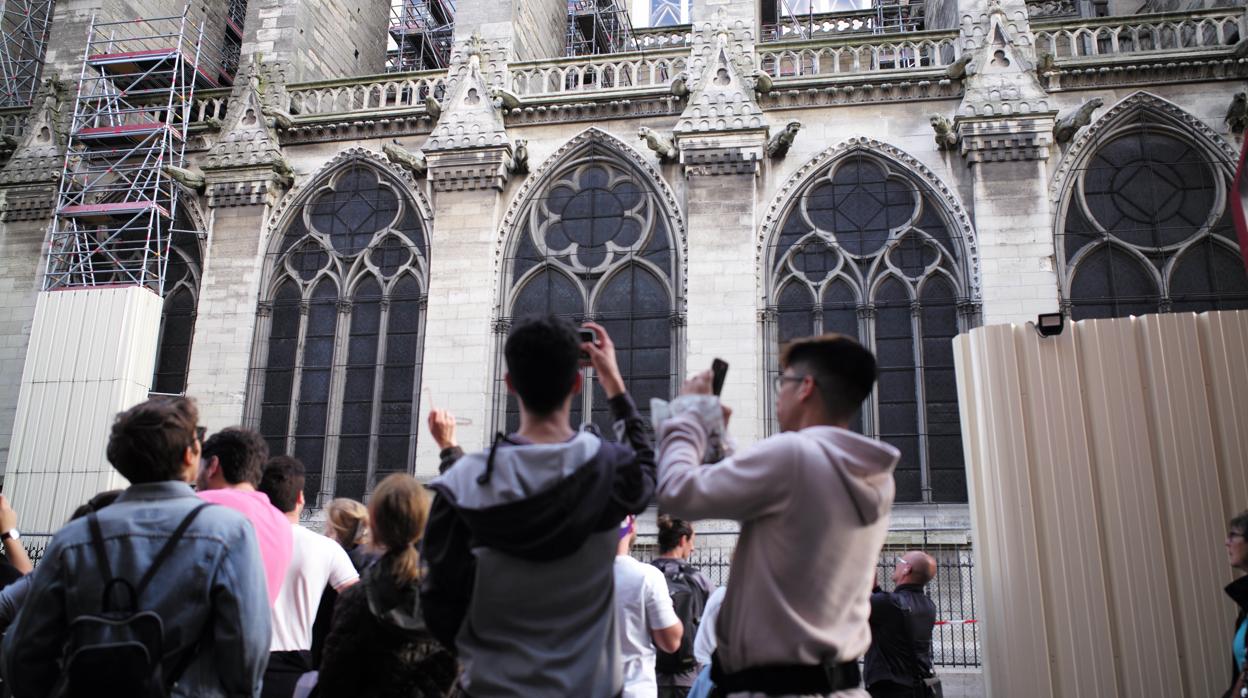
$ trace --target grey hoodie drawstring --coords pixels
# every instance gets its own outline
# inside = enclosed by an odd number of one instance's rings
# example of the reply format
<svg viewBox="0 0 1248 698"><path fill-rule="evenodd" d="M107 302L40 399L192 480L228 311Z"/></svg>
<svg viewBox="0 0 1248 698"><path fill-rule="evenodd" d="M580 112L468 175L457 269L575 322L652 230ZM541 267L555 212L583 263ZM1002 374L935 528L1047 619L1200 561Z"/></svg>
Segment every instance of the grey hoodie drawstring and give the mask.
<svg viewBox="0 0 1248 698"><path fill-rule="evenodd" d="M484 485L488 483L492 476L496 451L500 441L506 440L506 435L502 432L496 432L487 458L485 471L477 477L476 481L480 485Z"/></svg>

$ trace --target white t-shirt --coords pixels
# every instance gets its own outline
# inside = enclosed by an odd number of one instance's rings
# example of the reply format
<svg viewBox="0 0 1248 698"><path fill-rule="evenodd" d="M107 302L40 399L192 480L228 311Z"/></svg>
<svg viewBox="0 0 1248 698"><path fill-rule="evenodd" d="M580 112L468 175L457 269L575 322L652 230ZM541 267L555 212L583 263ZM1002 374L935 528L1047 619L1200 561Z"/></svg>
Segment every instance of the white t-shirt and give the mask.
<svg viewBox="0 0 1248 698"><path fill-rule="evenodd" d="M695 659L700 666L709 666L714 652L717 646L717 639L715 626L721 605L726 594L726 586L720 586L711 593L706 603L695 638L693 649Z"/></svg>
<svg viewBox="0 0 1248 698"><path fill-rule="evenodd" d="M323 592L327 585L339 590L358 579L358 574L344 549L335 541L298 525L292 525L293 545L291 561L273 607L271 651L311 650L312 628Z"/></svg>
<svg viewBox="0 0 1248 698"><path fill-rule="evenodd" d="M615 605L624 681L623 698L653 698L657 695L656 654L650 631L663 629L679 623L679 619L674 610L664 575L656 568L628 556L617 555L614 565Z"/></svg>

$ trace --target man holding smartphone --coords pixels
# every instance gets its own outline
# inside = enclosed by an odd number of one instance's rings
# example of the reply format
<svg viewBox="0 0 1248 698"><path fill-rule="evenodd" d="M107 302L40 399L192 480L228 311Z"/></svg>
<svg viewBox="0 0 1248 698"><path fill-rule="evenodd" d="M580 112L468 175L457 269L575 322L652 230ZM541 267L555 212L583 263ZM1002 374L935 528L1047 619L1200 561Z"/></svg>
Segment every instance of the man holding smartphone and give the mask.
<svg viewBox="0 0 1248 698"><path fill-rule="evenodd" d="M783 374L777 377L777 411L781 432L711 466L701 466L707 446L707 401L713 401L710 371L692 378L671 406L673 416L659 425L659 507L667 513L687 519L721 518L741 521L742 534L731 565L731 581L716 623L718 646L712 662L711 679L729 696L865 696L857 663L870 646L869 599L878 555L885 538L895 489L892 473L899 456L898 449L847 430L848 424L872 389L878 373L873 355L850 337L826 335L792 342L782 357Z"/></svg>
<svg viewBox="0 0 1248 698"><path fill-rule="evenodd" d="M446 647L457 649L461 665L460 690L476 698L507 696L612 698L623 688L612 595L619 523L628 515L642 512L653 496L655 481L653 448L644 422L624 387L609 334L593 322L583 326L596 332L597 341L583 341L576 327L564 319L550 316L519 320L505 343L506 384L521 406L520 428L513 434L498 434L489 449L465 456L453 441L454 418L436 409L430 416L430 428L443 451L444 472L429 484L436 493L421 551L428 568L421 594L427 625ZM585 352L623 434L621 443L608 442L594 433L575 430L570 423L571 402L583 387L579 355Z"/></svg>

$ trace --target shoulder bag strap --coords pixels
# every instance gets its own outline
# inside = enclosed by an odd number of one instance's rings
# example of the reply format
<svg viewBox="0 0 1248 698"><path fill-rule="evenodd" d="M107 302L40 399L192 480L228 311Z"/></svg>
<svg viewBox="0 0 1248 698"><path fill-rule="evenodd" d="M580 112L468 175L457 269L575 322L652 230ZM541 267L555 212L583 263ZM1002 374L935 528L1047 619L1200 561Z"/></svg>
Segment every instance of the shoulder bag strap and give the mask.
<svg viewBox="0 0 1248 698"><path fill-rule="evenodd" d="M211 504L205 502L200 504L189 512L174 531L155 557L136 588L135 594L136 599L140 597L152 580L158 569L172 553L175 547L200 512Z"/></svg>
<svg viewBox="0 0 1248 698"><path fill-rule="evenodd" d="M97 558L97 563L100 569L102 581L106 584L113 578L109 561L107 555L102 532L96 513L93 512L88 515L88 525L90 533L92 545L95 550Z"/></svg>

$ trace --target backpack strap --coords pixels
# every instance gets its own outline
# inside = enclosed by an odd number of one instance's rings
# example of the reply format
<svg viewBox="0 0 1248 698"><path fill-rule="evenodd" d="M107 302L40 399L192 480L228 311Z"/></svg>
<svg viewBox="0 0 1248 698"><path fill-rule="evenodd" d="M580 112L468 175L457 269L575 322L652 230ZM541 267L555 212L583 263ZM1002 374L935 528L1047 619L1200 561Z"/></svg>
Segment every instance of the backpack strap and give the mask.
<svg viewBox="0 0 1248 698"><path fill-rule="evenodd" d="M142 596L144 591L150 583L158 569L172 553L175 547L200 512L212 504L206 502L200 504L189 512L174 531L164 545L158 552L137 586L135 592L136 599Z"/></svg>
<svg viewBox="0 0 1248 698"><path fill-rule="evenodd" d="M106 583L113 578L109 561L107 555L102 532L97 516L96 512L92 511L88 516L88 525L92 544L95 550L98 564L100 568L101 575L101 579Z"/></svg>

